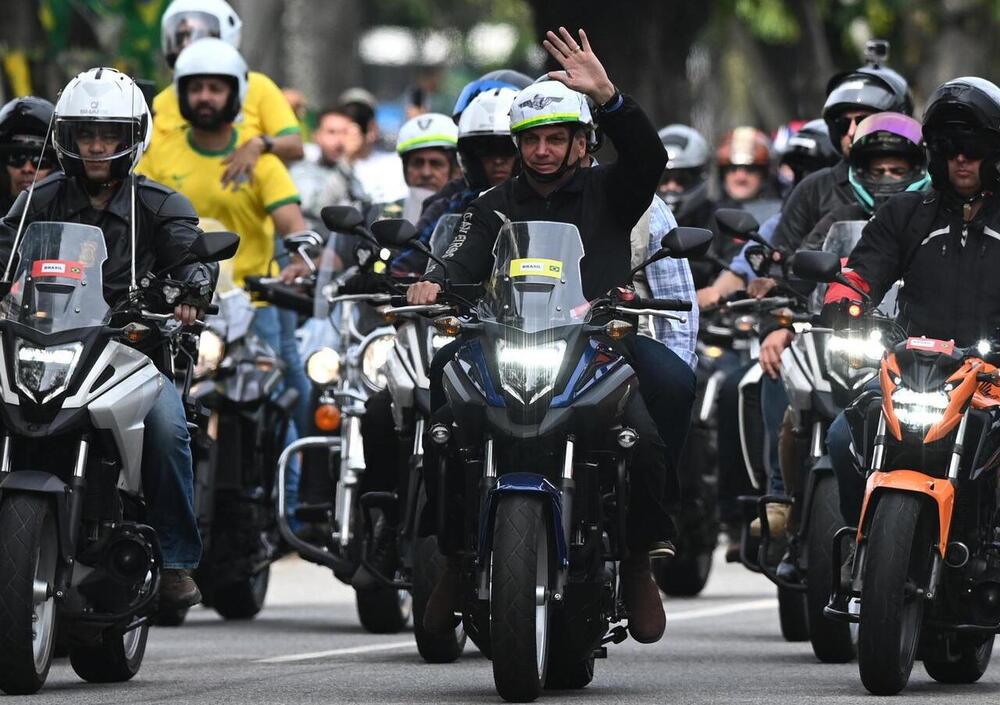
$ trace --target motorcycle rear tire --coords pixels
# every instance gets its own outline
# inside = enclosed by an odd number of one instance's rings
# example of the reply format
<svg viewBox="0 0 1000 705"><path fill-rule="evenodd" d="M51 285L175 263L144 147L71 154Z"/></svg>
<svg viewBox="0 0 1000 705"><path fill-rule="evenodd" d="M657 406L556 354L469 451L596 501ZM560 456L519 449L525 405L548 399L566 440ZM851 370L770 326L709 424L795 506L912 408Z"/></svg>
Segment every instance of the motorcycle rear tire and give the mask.
<svg viewBox="0 0 1000 705"><path fill-rule="evenodd" d="M106 631L100 644L75 647L70 650L70 660L73 670L84 680L91 683L114 683L128 681L138 673L143 662L149 627L145 624L129 632L124 633L110 630Z"/></svg>
<svg viewBox="0 0 1000 705"><path fill-rule="evenodd" d="M412 611L412 603L405 591L389 587L380 587L373 590L356 591L356 605L359 618L362 625L368 632L377 634L398 633L406 627Z"/></svg>
<svg viewBox="0 0 1000 705"><path fill-rule="evenodd" d="M890 492L879 500L869 523L868 542L862 572L862 592L859 628L858 659L861 679L867 690L876 695L894 695L907 685L919 643L925 597L906 588L907 584L923 586L929 573L932 541L928 521L922 521L923 499L911 493Z"/></svg>
<svg viewBox="0 0 1000 705"><path fill-rule="evenodd" d="M431 593L445 567L445 559L438 549L436 537L416 538L414 549L412 602L414 634L419 653L426 663L452 663L460 657L464 649L466 638L465 629L459 626L451 633L442 635L427 632L423 627L424 609Z"/></svg>
<svg viewBox="0 0 1000 705"><path fill-rule="evenodd" d="M809 640L809 617L805 593L778 587L778 596L779 619L782 636L787 642L801 642Z"/></svg>
<svg viewBox="0 0 1000 705"><path fill-rule="evenodd" d="M256 574L240 581L215 587L213 595L213 605L216 612L226 620L249 620L256 616L263 608L269 583L270 569L269 564Z"/></svg>
<svg viewBox="0 0 1000 705"><path fill-rule="evenodd" d="M12 493L5 496L0 507L0 575L4 578L0 593L0 689L9 694L32 694L40 690L46 680L52 660L56 638L56 619L53 598L48 600L52 614L42 621L48 633L39 644L39 655L35 656L35 641L37 637L36 608L33 593L34 580L42 573L51 586L54 582L58 548L57 527L49 500L42 496Z"/></svg>
<svg viewBox="0 0 1000 705"><path fill-rule="evenodd" d="M592 680L594 675L595 658L592 654L582 660L572 661L556 657L554 653L549 661L546 674L545 689L550 690L569 690L585 688Z"/></svg>
<svg viewBox="0 0 1000 705"><path fill-rule="evenodd" d="M808 521L809 532L805 538L808 562L806 571L808 614L810 639L815 656L823 663L845 663L854 659L857 652L857 629L850 623L831 620L825 616L823 610L829 602L833 571L839 571L841 566L832 566L832 547L834 534L844 523L839 508L839 496L836 478L831 474L823 474L816 477Z"/></svg>
<svg viewBox="0 0 1000 705"><path fill-rule="evenodd" d="M949 684L969 684L978 681L986 671L989 665L994 645L994 635L990 635L979 644L971 643L963 644L958 647L958 658L953 660L936 659L923 657L923 665L927 673L936 681Z"/></svg>
<svg viewBox="0 0 1000 705"><path fill-rule="evenodd" d="M186 607L181 607L177 608L160 608L156 613L151 616L151 622L154 626L167 627L177 627L182 626L185 621L190 608Z"/></svg>

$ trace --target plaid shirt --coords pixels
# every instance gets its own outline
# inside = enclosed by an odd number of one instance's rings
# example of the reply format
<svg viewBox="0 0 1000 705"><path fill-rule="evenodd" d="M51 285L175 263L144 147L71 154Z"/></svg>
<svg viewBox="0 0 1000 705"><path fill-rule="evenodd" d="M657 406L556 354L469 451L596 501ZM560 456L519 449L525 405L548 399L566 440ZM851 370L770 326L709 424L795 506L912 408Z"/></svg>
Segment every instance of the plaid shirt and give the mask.
<svg viewBox="0 0 1000 705"><path fill-rule="evenodd" d="M649 266L645 271L648 284L654 298L677 298L692 301L692 311L684 313L688 321L684 324L662 318L654 317L653 322L656 338L689 364L694 369L697 365L696 345L698 330L698 312L696 292L687 259L665 258ZM659 250L662 237L677 226L675 218L664 202L659 197L654 197L650 217L650 241L647 246L649 257Z"/></svg>

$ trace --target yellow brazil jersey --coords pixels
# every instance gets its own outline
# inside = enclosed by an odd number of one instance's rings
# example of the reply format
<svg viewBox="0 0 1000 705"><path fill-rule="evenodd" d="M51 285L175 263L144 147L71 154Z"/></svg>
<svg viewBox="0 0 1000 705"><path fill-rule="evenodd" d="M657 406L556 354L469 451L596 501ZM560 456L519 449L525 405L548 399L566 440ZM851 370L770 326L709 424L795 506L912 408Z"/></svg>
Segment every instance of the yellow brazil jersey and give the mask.
<svg viewBox="0 0 1000 705"><path fill-rule="evenodd" d="M214 218L241 237L238 251L233 260L233 279L241 287L246 276L273 274L274 238L269 213L283 205L300 202L298 192L286 168L278 158L270 154L263 154L255 166L251 180L241 183L236 190L222 187L221 178L225 168L223 160L250 137L234 127L231 143L225 149L214 152L202 150L191 142L189 130L178 130L156 137L138 165L137 172L180 192L189 198L200 218Z"/></svg>
<svg viewBox="0 0 1000 705"><path fill-rule="evenodd" d="M277 85L266 75L251 71L249 75L247 92L242 109L242 119L237 123L248 140L252 136L265 135L276 137L299 132L300 128L293 110ZM159 93L154 99L152 107L154 114L154 137L183 129L188 125L181 115L178 100L174 86L170 85Z"/></svg>

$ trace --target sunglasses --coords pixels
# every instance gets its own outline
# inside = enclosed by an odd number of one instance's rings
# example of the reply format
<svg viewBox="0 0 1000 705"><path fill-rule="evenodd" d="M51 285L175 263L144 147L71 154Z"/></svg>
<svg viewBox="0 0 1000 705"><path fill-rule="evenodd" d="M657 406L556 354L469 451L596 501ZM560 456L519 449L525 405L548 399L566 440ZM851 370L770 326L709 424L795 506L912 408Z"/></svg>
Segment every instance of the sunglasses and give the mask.
<svg viewBox="0 0 1000 705"><path fill-rule="evenodd" d="M997 150L997 146L993 143L975 135L953 135L932 139L929 145L932 151L939 153L947 159L953 159L960 154L970 161L982 160L991 153Z"/></svg>
<svg viewBox="0 0 1000 705"><path fill-rule="evenodd" d="M697 185L702 179L702 174L700 170L675 169L677 170L666 170L659 181L662 186L672 182L676 184L685 190Z"/></svg>
<svg viewBox="0 0 1000 705"><path fill-rule="evenodd" d="M21 168L29 161L37 169L52 169L54 165L53 160L46 156L30 152L11 152L6 155L6 165L12 168Z"/></svg>
<svg viewBox="0 0 1000 705"><path fill-rule="evenodd" d="M842 134L846 134L852 126L859 123L869 116L867 113L863 115L849 116L841 116L833 119L833 123L837 131Z"/></svg>

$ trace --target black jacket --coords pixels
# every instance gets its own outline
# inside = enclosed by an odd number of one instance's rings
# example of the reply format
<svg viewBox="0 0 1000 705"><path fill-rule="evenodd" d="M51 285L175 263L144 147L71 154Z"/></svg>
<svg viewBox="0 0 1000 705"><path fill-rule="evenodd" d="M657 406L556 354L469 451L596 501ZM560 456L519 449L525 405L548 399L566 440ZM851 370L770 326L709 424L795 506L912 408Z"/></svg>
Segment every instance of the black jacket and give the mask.
<svg viewBox="0 0 1000 705"><path fill-rule="evenodd" d="M168 271L173 278L192 283L214 283L217 267L194 262L188 249L199 233L197 215L187 197L140 175L137 181L136 213L137 217L136 277L148 272L159 274ZM94 225L103 229L108 255L103 270L105 300L113 306L127 293L131 278L130 233L130 189L122 185L103 210L93 208L87 195L76 179L69 178L59 172L36 184L25 225L37 221L60 221ZM23 192L0 223L0 266L6 267L27 195Z"/></svg>
<svg viewBox="0 0 1000 705"><path fill-rule="evenodd" d="M539 195L521 174L488 191L471 203L465 212L455 238L445 256L451 281L457 284L478 284L488 278L493 260L492 251L503 221L551 221L575 224L579 229L585 253L580 267L585 297L593 299L626 281L631 259L630 231L649 207L667 159L667 155L649 119L632 99L625 97L622 106L613 112L597 114L600 125L617 150L618 160L611 164L579 169L567 183L546 197ZM436 267L424 278L443 283L443 273Z"/></svg>
<svg viewBox="0 0 1000 705"><path fill-rule="evenodd" d="M861 239L850 256L848 266L855 272L849 276L859 278L870 287L871 300L879 301L895 281L902 280L903 285L899 291L899 321L910 334L955 341L960 346L970 345L985 337L994 337L1000 322L1000 291L995 276L1000 269L1000 198L990 196L967 227L963 222L961 204L937 191L926 193L903 193L888 199L865 228Z"/></svg>
<svg viewBox="0 0 1000 705"><path fill-rule="evenodd" d="M818 170L805 178L795 187L782 208L780 220L772 239L772 245L791 252L801 249L820 249L828 229L817 228L824 216L842 204L857 202L848 179L848 164L842 159L836 165Z"/></svg>

